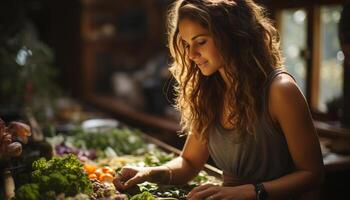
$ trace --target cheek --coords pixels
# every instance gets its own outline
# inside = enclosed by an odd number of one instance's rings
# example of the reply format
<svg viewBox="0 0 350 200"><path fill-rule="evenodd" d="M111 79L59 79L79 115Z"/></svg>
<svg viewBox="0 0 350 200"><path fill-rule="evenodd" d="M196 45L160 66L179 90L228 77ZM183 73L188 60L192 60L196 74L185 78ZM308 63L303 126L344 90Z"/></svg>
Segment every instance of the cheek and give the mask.
<svg viewBox="0 0 350 200"><path fill-rule="evenodd" d="M211 53L211 58L212 62L213 62L217 65L222 65L223 60L222 57L217 50L213 51Z"/></svg>
<svg viewBox="0 0 350 200"><path fill-rule="evenodd" d="M207 49L208 51L208 53L210 57L211 60L212 58L212 61L218 61L222 58L221 57L219 50L214 46L216 45L212 44L210 45L209 45Z"/></svg>

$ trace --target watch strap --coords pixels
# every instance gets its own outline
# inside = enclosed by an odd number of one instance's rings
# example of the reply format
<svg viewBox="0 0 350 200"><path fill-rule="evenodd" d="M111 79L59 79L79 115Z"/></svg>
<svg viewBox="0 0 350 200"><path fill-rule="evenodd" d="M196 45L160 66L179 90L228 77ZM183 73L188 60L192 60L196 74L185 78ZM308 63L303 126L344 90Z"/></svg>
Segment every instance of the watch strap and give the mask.
<svg viewBox="0 0 350 200"><path fill-rule="evenodd" d="M256 194L257 200L266 200L268 198L268 194L267 191L266 191L264 186L263 183L258 183L254 185Z"/></svg>

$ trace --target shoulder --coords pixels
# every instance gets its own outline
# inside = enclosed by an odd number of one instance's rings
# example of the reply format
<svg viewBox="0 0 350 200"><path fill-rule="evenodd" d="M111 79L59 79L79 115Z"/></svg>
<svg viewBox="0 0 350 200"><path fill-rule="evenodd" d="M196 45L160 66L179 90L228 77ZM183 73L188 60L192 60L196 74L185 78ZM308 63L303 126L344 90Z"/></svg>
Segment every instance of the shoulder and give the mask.
<svg viewBox="0 0 350 200"><path fill-rule="evenodd" d="M282 113L287 113L294 110L295 111L302 107L306 107L306 100L294 79L288 74L283 73L276 76L271 83L268 94L269 111L272 118L275 119Z"/></svg>
<svg viewBox="0 0 350 200"><path fill-rule="evenodd" d="M293 78L289 75L284 73L278 75L272 80L269 91L269 94L268 94L270 98L280 98L291 97L292 94L301 94L301 92L297 84Z"/></svg>

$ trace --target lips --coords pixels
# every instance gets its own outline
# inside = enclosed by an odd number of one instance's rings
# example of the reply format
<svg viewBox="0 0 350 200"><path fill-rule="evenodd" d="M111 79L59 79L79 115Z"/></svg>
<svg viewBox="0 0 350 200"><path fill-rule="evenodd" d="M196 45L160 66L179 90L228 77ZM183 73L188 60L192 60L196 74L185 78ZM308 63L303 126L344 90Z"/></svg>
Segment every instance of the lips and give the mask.
<svg viewBox="0 0 350 200"><path fill-rule="evenodd" d="M208 63L208 61L204 61L206 62L196 63L198 66L202 66Z"/></svg>

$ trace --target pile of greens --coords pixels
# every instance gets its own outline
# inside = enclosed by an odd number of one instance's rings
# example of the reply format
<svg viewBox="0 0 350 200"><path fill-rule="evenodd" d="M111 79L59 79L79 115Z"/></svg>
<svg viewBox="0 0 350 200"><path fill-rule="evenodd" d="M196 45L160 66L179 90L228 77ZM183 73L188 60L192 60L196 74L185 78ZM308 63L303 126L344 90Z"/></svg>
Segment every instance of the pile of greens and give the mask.
<svg viewBox="0 0 350 200"><path fill-rule="evenodd" d="M138 194L133 196L133 197L130 198L130 200L156 200L156 199L151 193L147 192L145 192Z"/></svg>
<svg viewBox="0 0 350 200"><path fill-rule="evenodd" d="M201 171L194 179L187 184L181 185L159 185L154 183L146 182L137 185L137 187L126 191L130 197L132 196L131 200L143 200L147 199L151 200L155 199L160 200L185 200L189 192L195 187L208 182L215 183L214 177L210 177L205 171ZM154 149L153 151L145 154L144 161L144 166L159 166L164 164L175 158L175 154L169 154L165 152L158 149Z"/></svg>
<svg viewBox="0 0 350 200"><path fill-rule="evenodd" d="M17 189L15 195L15 200L50 200L56 199L57 195L63 194L67 197L74 196L79 193L91 194L92 188L91 183L87 176L83 171L83 166L77 158L73 155L68 155L61 157L55 157L48 161L43 158L33 162L33 171L31 175L32 179L32 182L24 185Z"/></svg>
<svg viewBox="0 0 350 200"><path fill-rule="evenodd" d="M156 148L152 150L154 151L149 152L144 155L144 160L145 166L159 166L164 164L170 161L175 158L175 155L172 153L167 153Z"/></svg>
<svg viewBox="0 0 350 200"><path fill-rule="evenodd" d="M118 156L127 155L132 155L141 154L145 152L146 143L142 140L141 136L141 132L137 130L133 130L126 128L114 128L116 129L111 129L104 132L87 132L80 129L76 130L73 136L73 142L74 146L81 148L93 149L106 151L106 149L112 149Z"/></svg>
<svg viewBox="0 0 350 200"><path fill-rule="evenodd" d="M145 183L138 184L139 189L142 193L146 192L152 195L154 198L159 199L172 199L185 200L188 193L190 191L196 186L188 184L184 185L176 185L178 186L172 185L160 185L153 183L147 182L143 182Z"/></svg>

